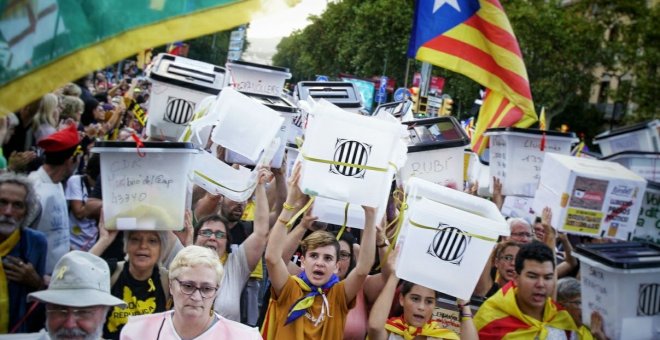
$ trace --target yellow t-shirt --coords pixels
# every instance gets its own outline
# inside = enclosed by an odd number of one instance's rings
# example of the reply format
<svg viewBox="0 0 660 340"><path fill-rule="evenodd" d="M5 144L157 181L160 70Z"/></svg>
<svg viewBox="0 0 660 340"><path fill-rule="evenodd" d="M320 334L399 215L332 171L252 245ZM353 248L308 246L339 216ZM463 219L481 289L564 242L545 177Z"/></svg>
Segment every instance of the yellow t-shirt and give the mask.
<svg viewBox="0 0 660 340"><path fill-rule="evenodd" d="M346 300L343 280L333 286L327 294L327 298L329 306L329 312L318 326L314 326L314 322L309 319L305 316L300 317L285 327L288 312L291 306L300 298L306 294L293 278L289 277L279 296L275 296L274 292L271 291L274 302L270 307L275 309L268 312L273 314L273 318L274 324L268 327L275 327L274 339L300 339L339 340L343 339L344 329L348 312L355 304L355 299L349 303ZM318 318L321 312L322 300L322 296L316 296L310 313L314 318Z"/></svg>

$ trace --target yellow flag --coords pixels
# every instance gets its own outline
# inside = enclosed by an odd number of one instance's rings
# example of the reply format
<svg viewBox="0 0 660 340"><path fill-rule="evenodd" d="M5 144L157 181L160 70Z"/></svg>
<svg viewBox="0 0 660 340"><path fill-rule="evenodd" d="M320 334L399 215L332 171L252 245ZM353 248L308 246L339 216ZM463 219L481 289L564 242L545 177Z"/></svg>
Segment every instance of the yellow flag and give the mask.
<svg viewBox="0 0 660 340"><path fill-rule="evenodd" d="M546 119L545 109L546 108L542 107L541 112L539 118L539 125L541 130L547 130Z"/></svg>

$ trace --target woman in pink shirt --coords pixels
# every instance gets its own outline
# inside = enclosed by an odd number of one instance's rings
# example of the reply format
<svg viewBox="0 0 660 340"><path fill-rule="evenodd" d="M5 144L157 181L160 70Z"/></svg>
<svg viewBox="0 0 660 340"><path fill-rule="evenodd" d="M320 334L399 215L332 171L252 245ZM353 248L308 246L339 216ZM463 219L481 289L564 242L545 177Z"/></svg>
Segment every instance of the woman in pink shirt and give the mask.
<svg viewBox="0 0 660 340"><path fill-rule="evenodd" d="M224 270L216 252L200 246L188 246L179 252L172 262L169 269L170 287L170 292L174 302L174 309L163 313L130 317L128 322L122 330L120 339L133 340L156 339L193 339L197 340L216 339L261 339L258 330L224 318L213 311L213 305Z"/></svg>

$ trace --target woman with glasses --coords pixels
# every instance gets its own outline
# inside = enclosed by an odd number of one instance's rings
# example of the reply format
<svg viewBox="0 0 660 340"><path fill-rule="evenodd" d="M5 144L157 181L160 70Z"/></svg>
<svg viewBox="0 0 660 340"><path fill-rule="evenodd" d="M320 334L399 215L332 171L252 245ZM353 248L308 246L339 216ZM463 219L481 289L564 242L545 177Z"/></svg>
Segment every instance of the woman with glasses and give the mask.
<svg viewBox="0 0 660 340"><path fill-rule="evenodd" d="M487 298L493 295L504 285L516 277L515 264L515 258L520 248L520 243L513 241L503 241L498 243L491 256L475 290L474 295L481 296Z"/></svg>
<svg viewBox="0 0 660 340"><path fill-rule="evenodd" d="M263 168L258 170L258 182L255 192L256 197L255 206L254 228L246 240L235 249L231 249L230 231L226 227L231 223L223 217L217 214L213 214L199 220L195 229L195 245L208 248L216 252L225 270L225 274L220 285L222 287L215 302L214 310L222 316L234 321L240 321L240 300L241 294L251 274L261 258L267 243L269 230L269 206L266 194L265 185L273 175L268 169Z"/></svg>
<svg viewBox="0 0 660 340"><path fill-rule="evenodd" d="M193 245L185 248L178 253L172 262L169 269L170 277L170 290L174 303L174 309L163 313L131 317L121 333L121 339L131 340L162 339L194 339L198 340L213 339L261 339L257 330L225 318L214 312L213 308L214 302L219 296L224 269L218 258L217 253L207 248Z"/></svg>

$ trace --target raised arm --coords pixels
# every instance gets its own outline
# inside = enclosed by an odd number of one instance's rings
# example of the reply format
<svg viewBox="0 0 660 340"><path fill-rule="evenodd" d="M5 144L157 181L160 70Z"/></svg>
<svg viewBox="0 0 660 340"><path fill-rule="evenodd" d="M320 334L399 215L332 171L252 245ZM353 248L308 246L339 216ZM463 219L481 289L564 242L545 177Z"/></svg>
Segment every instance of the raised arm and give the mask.
<svg viewBox="0 0 660 340"><path fill-rule="evenodd" d="M184 225L182 230L177 231L173 231L173 233L179 240L183 247L193 244L194 234L194 229L192 223L192 211L186 208L184 218Z"/></svg>
<svg viewBox="0 0 660 340"><path fill-rule="evenodd" d="M273 209L270 209L269 220L269 225L274 225L278 216L279 216L282 210L283 203L286 201L287 193L287 185L285 175L287 170L286 165L286 157L283 158L283 163L279 169L273 169L272 171L274 176L275 182L274 188L272 190L274 191L270 197L274 198Z"/></svg>
<svg viewBox="0 0 660 340"><path fill-rule="evenodd" d="M312 204L308 209L303 215L302 219L287 235L285 243L284 250L282 254L282 258L285 262L289 262L294 254L305 234L307 230L313 230L312 227L313 223L319 218L313 215L312 217L313 206Z"/></svg>
<svg viewBox="0 0 660 340"><path fill-rule="evenodd" d="M99 230L99 238L97 242L92 247L88 252L89 252L100 257L115 239L119 231L115 229L116 230L106 230L105 226L103 213L101 212L98 226Z"/></svg>
<svg viewBox="0 0 660 340"><path fill-rule="evenodd" d="M493 190L492 201L496 204L497 208L501 211L504 203L505 197L502 193L502 185L501 181L497 177L493 177Z"/></svg>
<svg viewBox="0 0 660 340"><path fill-rule="evenodd" d="M345 281L345 289L346 301L352 301L358 292L362 287L374 263L376 231L375 218L376 210L375 208L363 206L365 213L365 224L360 247L360 250L355 268L350 272Z"/></svg>
<svg viewBox="0 0 660 340"><path fill-rule="evenodd" d="M542 212L541 222L545 233L544 240L540 240L543 242L555 252L556 246L556 234L555 229L551 226L552 215L552 211L550 207L545 207Z"/></svg>
<svg viewBox="0 0 660 340"><path fill-rule="evenodd" d="M298 184L300 177L301 165L297 164L291 177L288 187L287 199L286 200L287 207L293 207L293 209L283 209L274 226L269 237L265 254L266 263L272 287L276 295L280 294L287 280L289 275L286 264L282 257L287 230L286 225L293 217L297 211L299 211L309 198L300 191Z"/></svg>
<svg viewBox="0 0 660 340"><path fill-rule="evenodd" d="M380 273L373 275L369 275L365 281L363 290L367 304L372 305L380 294L390 274L390 267L385 265L387 258L386 256L389 243L385 234L385 228L387 223L386 218L383 218L380 225L377 226L376 235L376 246L379 257L379 260L382 268Z"/></svg>
<svg viewBox="0 0 660 340"><path fill-rule="evenodd" d="M396 266L396 258L398 253L398 249L391 253L385 265L389 267L390 275L389 275L381 293L376 300L371 309L368 322L368 338L371 340L385 340L388 336L387 332L384 327L387 319L399 280L396 276L394 270Z"/></svg>
<svg viewBox="0 0 660 340"><path fill-rule="evenodd" d="M565 233L558 233L559 239L563 246L564 252L564 261L557 265L557 273L558 279L568 275L575 267L577 267L578 263L577 259L572 255L573 248Z"/></svg>
<svg viewBox="0 0 660 340"><path fill-rule="evenodd" d="M491 275L491 271L494 266L495 258L496 247L492 249L491 254L488 260L483 269L479 279L475 288L473 294L481 297L485 297L486 293L490 290L494 283L493 279Z"/></svg>
<svg viewBox="0 0 660 340"><path fill-rule="evenodd" d="M262 256L268 240L269 228L269 207L266 195L265 183L272 177L272 173L267 168L260 168L258 175L258 183L255 192L256 196L254 222L254 228L252 234L244 241L248 266L252 271L255 268Z"/></svg>

